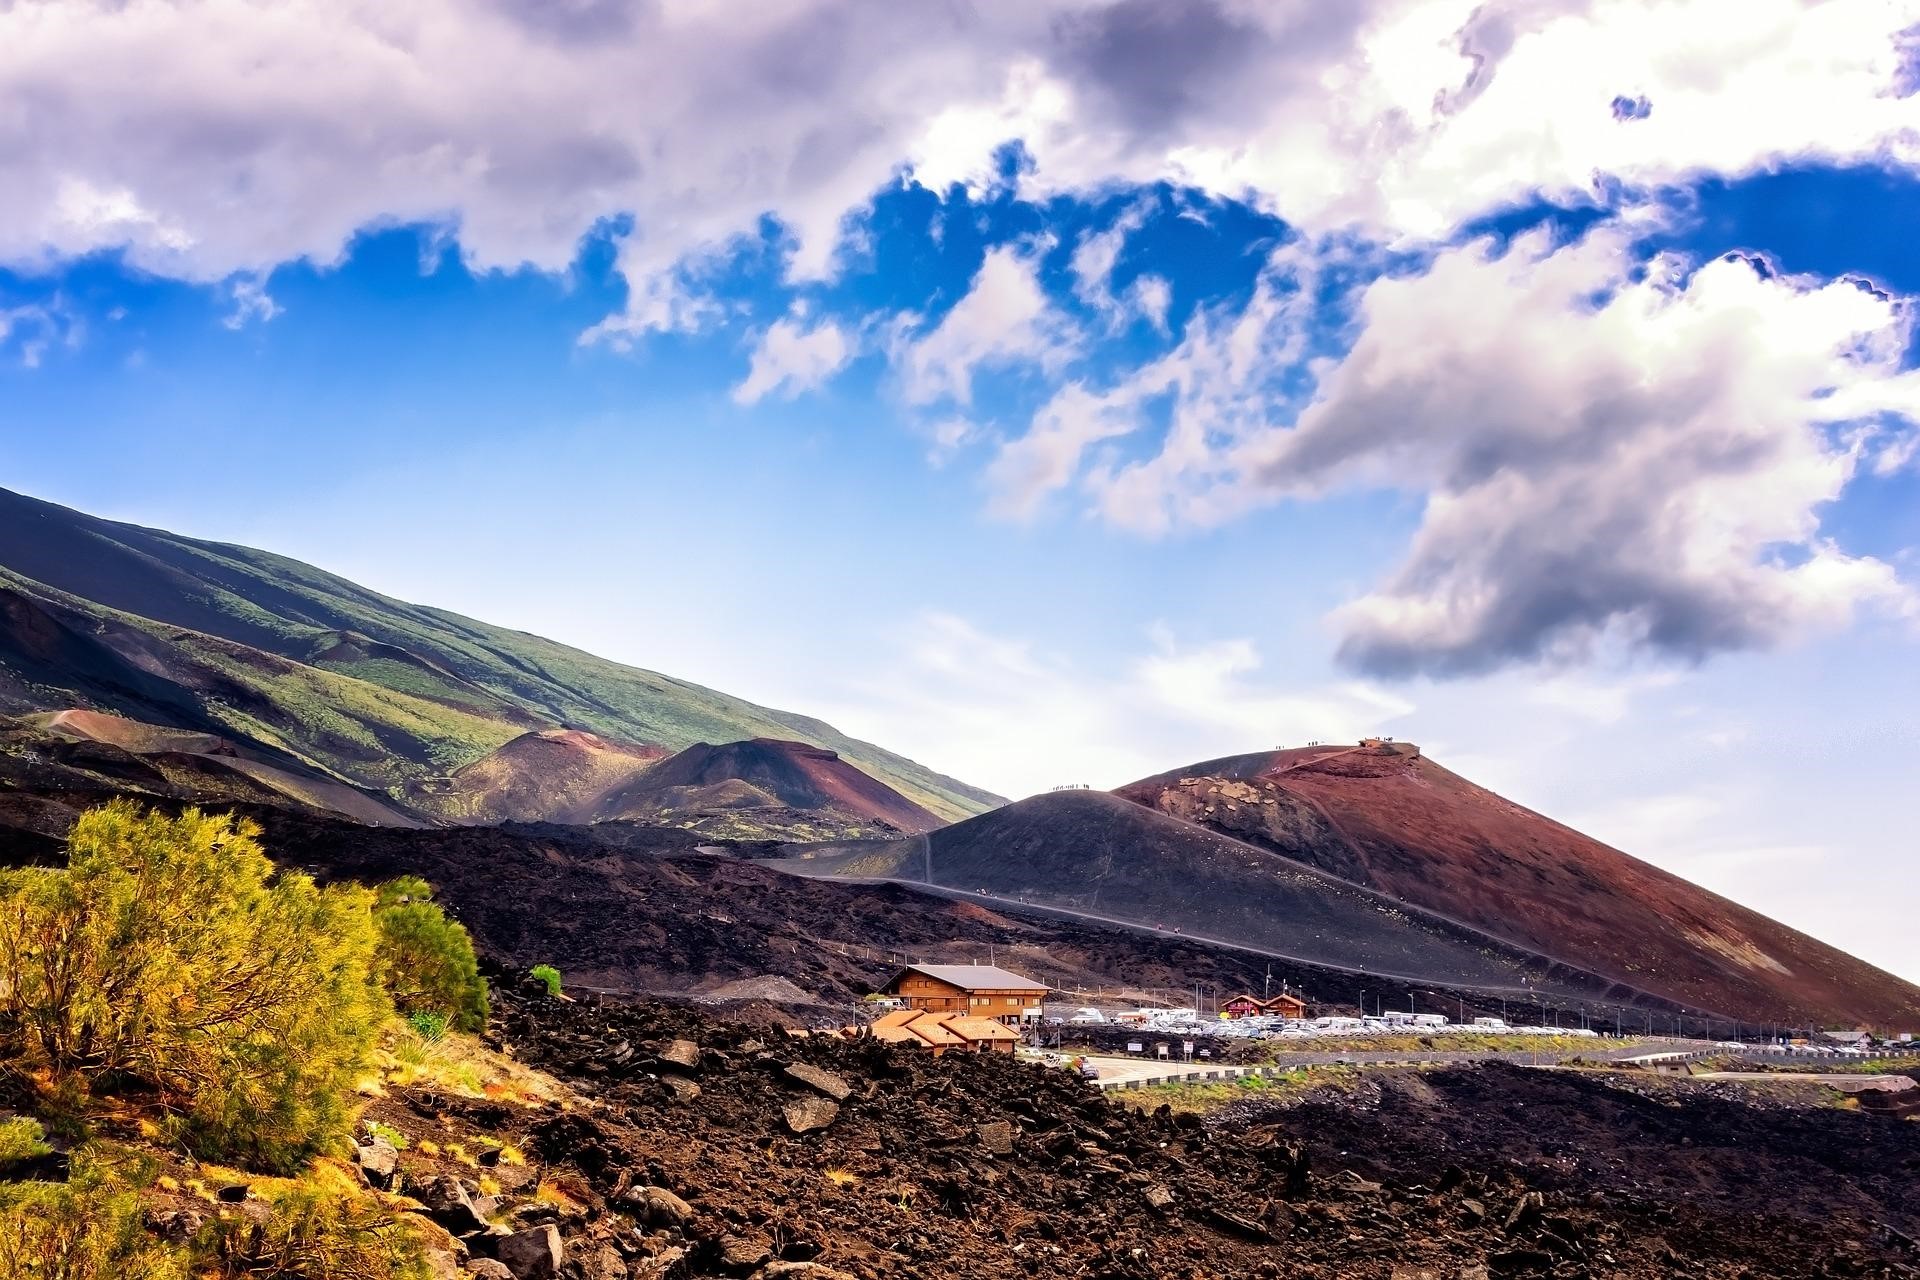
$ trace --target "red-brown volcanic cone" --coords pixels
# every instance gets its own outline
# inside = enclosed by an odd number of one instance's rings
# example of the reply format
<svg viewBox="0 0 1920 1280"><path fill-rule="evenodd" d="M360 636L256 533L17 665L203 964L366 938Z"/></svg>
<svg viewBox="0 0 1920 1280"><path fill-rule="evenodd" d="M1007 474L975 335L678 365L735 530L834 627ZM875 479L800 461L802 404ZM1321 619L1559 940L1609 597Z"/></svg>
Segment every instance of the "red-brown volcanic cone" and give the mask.
<svg viewBox="0 0 1920 1280"><path fill-rule="evenodd" d="M1753 1020L1860 1022L1887 1029L1920 1028L1920 989L1849 955L1485 790L1428 760L1410 743L1322 747L1222 758L1119 787L1116 794L1169 815L1193 821L1580 967L1702 1009Z"/></svg>
<svg viewBox="0 0 1920 1280"><path fill-rule="evenodd" d="M921 833L944 825L937 816L847 762L830 750L797 741L760 738L718 745L699 743L653 766L646 773L603 797L596 816L607 819L638 815L657 807L698 808L702 792L712 788L718 808L735 804L729 784L745 784L796 810L834 810L863 820L884 822L905 833Z"/></svg>

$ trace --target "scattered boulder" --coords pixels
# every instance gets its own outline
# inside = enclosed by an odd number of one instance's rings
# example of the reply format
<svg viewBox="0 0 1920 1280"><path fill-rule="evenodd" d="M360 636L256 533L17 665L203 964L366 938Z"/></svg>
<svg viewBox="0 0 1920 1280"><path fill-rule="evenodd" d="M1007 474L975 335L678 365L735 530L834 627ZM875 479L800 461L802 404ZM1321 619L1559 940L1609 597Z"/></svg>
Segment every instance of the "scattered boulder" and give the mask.
<svg viewBox="0 0 1920 1280"><path fill-rule="evenodd" d="M783 1110L784 1120L789 1130L797 1135L827 1128L838 1118L840 1109L837 1103L825 1097L807 1097L790 1102Z"/></svg>
<svg viewBox="0 0 1920 1280"><path fill-rule="evenodd" d="M674 1039L658 1051L656 1055L660 1062L686 1071L693 1071L698 1069L701 1059L701 1051L699 1046L691 1040L683 1039Z"/></svg>
<svg viewBox="0 0 1920 1280"><path fill-rule="evenodd" d="M398 1151L387 1139L376 1136L356 1146L355 1158L363 1176L370 1186L383 1190L390 1189L398 1166Z"/></svg>
<svg viewBox="0 0 1920 1280"><path fill-rule="evenodd" d="M1175 1196L1171 1189L1161 1183L1155 1183L1146 1187L1143 1192L1143 1198L1150 1209L1163 1213L1169 1211L1175 1203Z"/></svg>
<svg viewBox="0 0 1920 1280"><path fill-rule="evenodd" d="M1014 1141L1014 1128L1010 1122L1002 1120L982 1124L977 1127L976 1132L981 1147L991 1154L998 1156L1006 1156L1012 1154Z"/></svg>
<svg viewBox="0 0 1920 1280"><path fill-rule="evenodd" d="M794 1063L786 1068L785 1075L788 1079L814 1089L836 1103L845 1101L853 1091L851 1085L841 1076L806 1063Z"/></svg>
<svg viewBox="0 0 1920 1280"><path fill-rule="evenodd" d="M621 1255L610 1244L603 1243L583 1249L572 1265L576 1268L582 1280L630 1280L630 1270Z"/></svg>
<svg viewBox="0 0 1920 1280"><path fill-rule="evenodd" d="M564 1259L564 1247L558 1231L551 1223L528 1228L500 1238L496 1246L497 1259L508 1268L515 1280L549 1280L557 1274Z"/></svg>
<svg viewBox="0 0 1920 1280"><path fill-rule="evenodd" d="M480 1196L476 1199L459 1179L448 1175L440 1175L429 1179L416 1188L411 1188L411 1194L426 1206L429 1219L455 1236L464 1236L488 1231L491 1225L489 1219L499 1205L493 1197Z"/></svg>
<svg viewBox="0 0 1920 1280"><path fill-rule="evenodd" d="M727 1235L721 1238L719 1260L724 1268L732 1271L747 1272L759 1267L772 1258L771 1242L762 1236Z"/></svg>
<svg viewBox="0 0 1920 1280"><path fill-rule="evenodd" d="M681 1226L695 1215L692 1206L671 1191L655 1186L643 1186L626 1191L623 1201L646 1226L657 1228Z"/></svg>
<svg viewBox="0 0 1920 1280"><path fill-rule="evenodd" d="M691 1103L701 1095L701 1087L691 1080L676 1076L667 1076L662 1079L671 1094L674 1101L682 1104Z"/></svg>
<svg viewBox="0 0 1920 1280"><path fill-rule="evenodd" d="M637 1259L630 1265L629 1280L681 1280L690 1273L686 1249L676 1246L644 1258Z"/></svg>
<svg viewBox="0 0 1920 1280"><path fill-rule="evenodd" d="M776 1261L768 1263L753 1274L750 1280L856 1280L849 1273L809 1261Z"/></svg>
<svg viewBox="0 0 1920 1280"><path fill-rule="evenodd" d="M485 1280L517 1280L505 1264L492 1258L477 1258L469 1260L466 1268L469 1274Z"/></svg>
<svg viewBox="0 0 1920 1280"><path fill-rule="evenodd" d="M147 1211L142 1222L147 1230L161 1239L170 1243L182 1243L194 1237L205 1226L206 1216L191 1207L175 1207Z"/></svg>

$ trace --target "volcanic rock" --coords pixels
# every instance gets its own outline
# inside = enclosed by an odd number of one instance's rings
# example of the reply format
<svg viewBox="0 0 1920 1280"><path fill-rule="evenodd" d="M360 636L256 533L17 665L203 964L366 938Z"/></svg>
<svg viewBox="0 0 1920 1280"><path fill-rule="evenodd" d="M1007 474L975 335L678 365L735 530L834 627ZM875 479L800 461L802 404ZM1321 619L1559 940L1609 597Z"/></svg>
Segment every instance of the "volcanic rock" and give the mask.
<svg viewBox="0 0 1920 1280"><path fill-rule="evenodd" d="M564 1259L564 1248L558 1229L550 1223L525 1229L501 1238L495 1246L499 1261L505 1264L516 1280L550 1280L558 1271Z"/></svg>
<svg viewBox="0 0 1920 1280"><path fill-rule="evenodd" d="M381 1189L390 1188L394 1174L398 1166L398 1151L387 1139L376 1136L358 1145L355 1152L356 1162L369 1185Z"/></svg>
<svg viewBox="0 0 1920 1280"><path fill-rule="evenodd" d="M842 1077L831 1072L806 1063L796 1063L787 1067L784 1074L787 1078L812 1088L836 1102L845 1101L852 1091L851 1085Z"/></svg>
<svg viewBox="0 0 1920 1280"><path fill-rule="evenodd" d="M698 1070L701 1059L701 1048L692 1041L685 1039L674 1039L657 1052L656 1056L662 1063L688 1071Z"/></svg>
<svg viewBox="0 0 1920 1280"><path fill-rule="evenodd" d="M687 1202L668 1190L655 1186L642 1186L628 1191L622 1199L643 1223L651 1227L679 1226L693 1217L694 1210Z"/></svg>
<svg viewBox="0 0 1920 1280"><path fill-rule="evenodd" d="M783 1116L788 1129L797 1135L827 1128L839 1117L840 1105L825 1097L806 1097L794 1101L783 1107Z"/></svg>

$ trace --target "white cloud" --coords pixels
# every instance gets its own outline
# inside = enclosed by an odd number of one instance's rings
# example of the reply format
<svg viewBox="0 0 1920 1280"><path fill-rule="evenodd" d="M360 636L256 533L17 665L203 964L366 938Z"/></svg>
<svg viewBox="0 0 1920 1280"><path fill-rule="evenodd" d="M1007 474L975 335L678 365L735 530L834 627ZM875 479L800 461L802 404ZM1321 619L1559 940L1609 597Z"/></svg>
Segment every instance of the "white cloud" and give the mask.
<svg viewBox="0 0 1920 1280"><path fill-rule="evenodd" d="M1038 277L1037 253L1003 244L989 249L967 292L928 334L899 340L894 360L902 375L902 394L908 403L921 406L947 400L964 407L971 403L974 374L983 368L1028 363L1051 369L1059 366L1071 351L1073 338L1068 322L1051 304Z"/></svg>
<svg viewBox="0 0 1920 1280"><path fill-rule="evenodd" d="M1534 236L1495 258L1480 244L1443 255L1425 275L1374 283L1362 299L1363 335L1295 426L1245 443L1236 462L1247 483L1272 495L1312 496L1334 487L1385 484L1426 493L1426 514L1406 561L1378 588L1342 612L1345 657L1372 671L1474 672L1512 661L1586 657L1615 641L1691 660L1729 649L1769 647L1812 627L1843 623L1858 605L1905 595L1886 563L1847 554L1820 533L1819 508L1838 496L1858 465L1857 452L1829 438L1831 389L1863 386L1896 374L1908 331L1901 311L1882 297L1845 281L1822 285L1765 275L1740 259L1712 261L1684 280L1677 263L1657 259L1642 280L1629 278L1624 246L1610 233L1556 251Z"/></svg>
<svg viewBox="0 0 1920 1280"><path fill-rule="evenodd" d="M1167 425L1158 455L1145 463L1094 466L1089 479L1101 511L1116 526L1157 533L1182 523L1217 523L1249 505L1216 485L1226 446L1267 431L1288 403L1281 383L1304 363L1311 327L1328 323L1316 305L1317 284L1325 267L1351 261L1351 250L1337 242L1311 248L1298 241L1273 252L1249 302L1238 313L1227 307L1195 312L1174 349L1101 389L1076 381L1063 386L1035 415L1024 434L1004 443L988 473L995 513L1020 519L1034 515L1048 495L1069 486L1085 471L1089 451L1100 443L1144 429L1157 406L1165 409Z"/></svg>
<svg viewBox="0 0 1920 1280"><path fill-rule="evenodd" d="M847 334L833 321L824 321L807 328L796 318L784 318L774 323L762 334L751 358L747 377L733 389L733 400L747 406L772 393L789 398L824 384L850 361L854 348Z"/></svg>
<svg viewBox="0 0 1920 1280"><path fill-rule="evenodd" d="M227 328L237 330L255 321L266 323L278 316L282 309L267 292L265 277L257 275L243 275L236 278L230 286L232 309L222 322Z"/></svg>
<svg viewBox="0 0 1920 1280"><path fill-rule="evenodd" d="M1610 229L1563 247L1533 233L1497 255L1485 242L1443 252L1420 274L1377 279L1355 297L1357 338L1343 359L1317 363L1317 389L1304 409L1288 374L1302 367L1307 315L1300 309L1324 270L1300 244L1282 249L1243 313L1198 317L1174 351L1099 393L1069 385L1003 450L994 472L1005 507L1019 512L1074 480L1092 443L1143 429L1152 397L1170 397L1169 427L1154 457L1088 469L1087 482L1101 511L1114 523L1148 531L1217 523L1263 503L1386 487L1422 496L1426 512L1404 564L1338 615L1347 660L1373 673L1471 674L1511 662L1553 662L1644 648L1689 661L1730 649L1772 647L1811 628L1838 625L1871 601L1911 609L1911 595L1884 562L1847 554L1821 533L1820 515L1860 467L1870 441L1891 432L1884 415L1920 410L1901 366L1910 327L1903 307L1866 287L1785 278L1740 259L1714 260L1687 276L1678 260L1658 259L1638 277L1625 230ZM1835 429L1864 411L1878 416L1871 430Z"/></svg>
<svg viewBox="0 0 1920 1280"><path fill-rule="evenodd" d="M1074 278L1074 294L1101 319L1108 333L1116 335L1137 319L1144 320L1164 335L1168 330L1168 312L1171 301L1171 287L1161 275L1139 274L1123 292L1116 293L1112 279L1127 238L1142 228L1153 210L1150 202L1142 201L1129 206L1108 228L1083 235L1070 255L1069 268Z"/></svg>
<svg viewBox="0 0 1920 1280"><path fill-rule="evenodd" d="M995 148L1020 138L1031 161L1018 180L1037 193L1171 179L1255 201L1316 232L1359 224L1389 236L1440 234L1470 215L1535 192L1590 192L1597 173L1641 183L1752 169L1786 156L1913 162L1920 98L1896 96L1909 4L1747 0L1733 16L1723 0L1374 0L1333 6L1314 0L1067 0L943 9L800 0L746 6L622 0L377 3L373 0L141 0L0 7L0 139L9 159L0 201L0 261L31 265L119 247L143 270L210 283L299 258L332 263L358 229L402 220L457 226L460 246L478 268L567 267L583 235L607 218L630 219L618 256L631 296L593 337L617 345L705 319L695 265L776 218L790 237L789 272L802 280L830 275L848 219L906 167L929 183L992 180ZM1617 120L1610 104L1620 94L1647 100L1646 118Z"/></svg>
<svg viewBox="0 0 1920 1280"><path fill-rule="evenodd" d="M78 347L83 340L84 329L80 321L63 299L57 297L46 303L34 303L11 306L0 305L0 354L5 354L10 349L20 364L29 369L38 368L49 350L56 346Z"/></svg>
<svg viewBox="0 0 1920 1280"><path fill-rule="evenodd" d="M953 774L1017 798L1056 785L1085 783L1106 789L1173 766L1233 752L1267 750L1312 739L1355 739L1411 714L1412 703L1363 682L1339 681L1320 686L1289 687L1262 680L1262 658L1253 642L1242 637L1183 646L1164 628L1155 628L1142 650L1106 671L1087 670L1021 640L996 635L952 614L931 611L918 618L901 637L895 658L878 664L831 710L834 722L861 736L884 741Z"/></svg>
<svg viewBox="0 0 1920 1280"><path fill-rule="evenodd" d="M936 467L945 466L963 449L980 438L984 433L978 425L966 418L956 416L942 419L927 425L921 429L929 444L928 461Z"/></svg>

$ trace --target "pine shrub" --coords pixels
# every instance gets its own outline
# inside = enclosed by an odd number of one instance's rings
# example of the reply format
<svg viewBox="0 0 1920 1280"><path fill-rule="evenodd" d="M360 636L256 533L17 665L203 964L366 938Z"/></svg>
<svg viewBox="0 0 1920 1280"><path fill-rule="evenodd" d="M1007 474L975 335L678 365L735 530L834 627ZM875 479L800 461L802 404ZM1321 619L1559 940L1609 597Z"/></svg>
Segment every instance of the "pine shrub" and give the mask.
<svg viewBox="0 0 1920 1280"><path fill-rule="evenodd" d="M425 880L409 876L388 882L379 888L374 915L381 935L381 955L384 981L398 1010L411 1018L423 1015L440 1018L440 1030L449 1025L460 1031L477 1032L484 1030L489 1011L486 981L479 974L471 938L464 926L448 918L442 908L432 900L432 889ZM416 1022L416 1027L428 1040L436 1039Z"/></svg>
<svg viewBox="0 0 1920 1280"><path fill-rule="evenodd" d="M349 886L320 888L305 874L274 872L250 822L188 810L174 817L118 801L83 814L69 837L69 866L0 875L0 1052L43 1072L55 1087L146 1091L179 1120L179 1136L195 1154L276 1170L292 1169L345 1134L351 1088L391 1007L375 980L378 950L371 893Z"/></svg>

